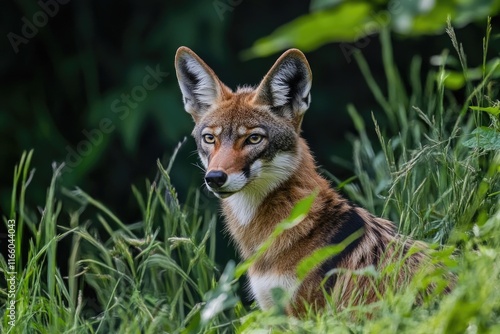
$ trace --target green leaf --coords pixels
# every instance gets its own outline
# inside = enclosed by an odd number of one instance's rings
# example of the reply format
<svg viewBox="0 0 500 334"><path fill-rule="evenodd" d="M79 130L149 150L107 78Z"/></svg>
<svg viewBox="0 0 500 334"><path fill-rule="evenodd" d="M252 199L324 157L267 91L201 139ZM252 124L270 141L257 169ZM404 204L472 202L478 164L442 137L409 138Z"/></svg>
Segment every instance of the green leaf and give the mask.
<svg viewBox="0 0 500 334"><path fill-rule="evenodd" d="M466 79L463 73L456 71L446 71L445 69L444 74L444 83L447 89L456 90L460 89L464 87L466 82Z"/></svg>
<svg viewBox="0 0 500 334"><path fill-rule="evenodd" d="M207 300L205 305L201 311L201 324L207 324L220 313L225 310L234 308L239 299L234 293L232 283L235 277L235 265L234 261L229 261L224 270L215 289L211 290L206 293L205 298Z"/></svg>
<svg viewBox="0 0 500 334"><path fill-rule="evenodd" d="M475 129L472 133L474 137L467 140L462 144L465 146L471 148L477 148L489 151L494 150L500 150L500 133L491 128L485 127L480 127Z"/></svg>
<svg viewBox="0 0 500 334"><path fill-rule="evenodd" d="M298 220L302 220L305 216L309 212L314 201L317 195L317 191L314 192L308 196L302 199L295 205L290 214L287 220L293 222Z"/></svg>
<svg viewBox="0 0 500 334"><path fill-rule="evenodd" d="M355 240L362 236L364 232L364 229L359 229L341 242L339 244L326 246L315 251L309 256L302 260L297 267L297 276L299 280L303 280L309 273L312 270L318 266L323 262L329 258L340 253L350 244Z"/></svg>
<svg viewBox="0 0 500 334"><path fill-rule="evenodd" d="M460 71L448 70L444 70L445 84L446 87L453 90L458 90L465 86L466 81L477 80L482 80L484 75L483 71L485 71L489 77L494 78L500 78L500 58L497 57L487 62L485 70L481 67L467 68L465 72L465 70ZM441 76L441 72L437 75Z"/></svg>
<svg viewBox="0 0 500 334"><path fill-rule="evenodd" d="M471 109L475 111L483 111L495 116L499 115L500 113L500 106L490 107L484 107L474 106L470 106L470 110Z"/></svg>
<svg viewBox="0 0 500 334"><path fill-rule="evenodd" d="M328 10L316 12L302 16L280 27L268 36L257 40L250 49L243 51L242 56L245 59L266 56L291 47L296 47L306 52L315 49L324 44L335 41L339 42L353 42L363 37L369 33L374 33L376 29L380 29L381 25L379 24L374 25L373 18L371 15L373 9L371 4L363 2L347 2Z"/></svg>
<svg viewBox="0 0 500 334"><path fill-rule="evenodd" d="M238 265L235 270L235 277L238 278L245 273L254 262L264 254L266 250L270 247L276 238L286 230L294 227L303 220L309 211L317 195L317 190L308 196L302 199L296 204L287 218L279 223L267 240L262 243L255 253L243 262Z"/></svg>
<svg viewBox="0 0 500 334"><path fill-rule="evenodd" d="M419 13L413 17L413 21L410 29L406 33L410 35L419 35L441 33L446 29L446 22L448 15L455 19L457 11L456 5L450 1L443 1L441 2L436 2L432 9L426 11L419 9L420 13ZM400 16L399 21L405 20L403 16Z"/></svg>

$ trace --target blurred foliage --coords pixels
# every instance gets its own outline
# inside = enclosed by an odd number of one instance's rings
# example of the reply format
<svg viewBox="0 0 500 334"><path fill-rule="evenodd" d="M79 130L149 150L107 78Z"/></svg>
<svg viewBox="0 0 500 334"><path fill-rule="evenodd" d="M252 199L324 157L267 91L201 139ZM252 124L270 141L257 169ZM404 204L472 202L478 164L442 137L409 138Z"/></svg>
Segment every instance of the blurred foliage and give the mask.
<svg viewBox="0 0 500 334"><path fill-rule="evenodd" d="M142 187L144 178L155 178L157 159L167 160L179 141L191 133L192 121L183 108L173 65L175 50L183 44L197 52L229 87L234 88L239 84L257 84L276 58L243 60L238 56L262 36L280 34L272 43L273 51L293 46L302 48L307 54L314 74L313 103L303 123L303 131L320 165L344 181L353 174L352 149L348 136L356 131L345 106L354 101L361 117L368 121L372 111L376 116L384 115L353 58L346 56L346 47L361 51L371 68L374 81L385 82L379 39L366 36L378 31L381 24L396 24L380 13L387 13L390 5L387 1L233 1L217 0L193 1L97 1L16 0L5 2L0 13L0 26L4 36L0 58L1 87L0 92L0 207L3 213L10 207L11 171L22 151L34 149L32 165L37 167L25 203L31 207L42 207L46 193L45 184L51 180L53 162L67 163L59 182L70 189L77 185L118 212L127 224L141 218L130 185ZM406 89L412 87L407 75L415 53L420 54L422 74L439 64L435 57L445 48L452 48L449 38L438 29L426 38L394 29L393 60L401 71L400 85ZM498 12L498 2L474 1L474 12L470 1L461 1L453 23L464 27L456 31L469 49L480 49L484 30L484 20L474 20ZM192 165L197 163L194 141L189 138L181 150L170 175L182 201L191 186L202 187L201 171ZM462 88L464 81L460 75L458 58L448 57L449 81ZM469 75L481 78L481 53L468 53ZM489 53L498 56L500 44L493 33ZM422 14L408 9L404 0L401 11L414 13L414 23ZM202 206L215 206L217 202L202 195ZM388 128L389 120L378 117L382 129ZM493 32L498 31L498 16L492 19ZM438 8L451 1L431 2ZM305 31L290 28L300 24L305 26ZM446 17L433 20L444 26ZM314 26L313 17L324 26ZM392 125L388 131L398 131ZM351 43L333 41L356 41Z"/></svg>
<svg viewBox="0 0 500 334"><path fill-rule="evenodd" d="M413 1L396 0L358 1L336 0L312 0L310 6L310 12L280 27L269 35L256 41L251 48L242 53L245 58L264 56L286 49L293 46L306 51L312 51L325 44L335 42L357 42L379 31L386 26L390 27L394 32L406 36L416 36L428 34L438 34L444 32L447 18L451 17L453 25L457 27L462 27L474 21L483 19L487 16L496 15L500 10L500 0L439 0L417 0Z"/></svg>
<svg viewBox="0 0 500 334"><path fill-rule="evenodd" d="M236 5L219 10L214 1L163 1L151 0L143 2L51 1L22 0L5 3L2 12L2 30L6 36L0 56L0 72L4 80L0 92L0 149L3 158L0 167L2 171L10 170L22 150L34 148L33 164L37 167L37 182L50 179L52 161L65 162L67 166L63 171L61 182L67 186L79 184L99 198L112 198L112 207L125 207L124 215L138 216L138 212L128 212L126 208L132 199L129 183L142 182L145 175L154 176L156 158L170 155L177 142L190 133L192 124L191 119L183 109L172 60L178 47L186 44L194 49L223 74L235 69L234 65L225 68L224 63L235 58L227 40L230 27L239 24L231 18ZM201 183L198 168L177 168L174 172L177 185L184 194L189 186ZM1 183L0 202L3 208L8 207L9 179L4 176ZM29 200L40 206L43 201L45 189L35 186ZM196 162L196 156L189 157L194 146L191 140L181 159ZM296 16L307 7L303 6L289 6L290 15ZM256 37L248 36L246 44Z"/></svg>
<svg viewBox="0 0 500 334"><path fill-rule="evenodd" d="M30 250L30 235L36 237L36 249L50 257L43 265L50 265L49 291L60 291L63 298L65 273L69 272L75 279L69 288L69 303L47 298L43 290L35 289L47 306L62 305L68 318L77 322L78 281L84 276L75 276L79 248L63 239L55 248L49 239L69 226L81 232L73 242L77 244L84 238L96 247L95 256L117 256L119 266L132 260L130 268L136 270L135 255L126 248L163 252L188 250L178 257L188 269L192 259L205 250L199 246L206 234L210 241L210 270L215 270L212 261L222 263L236 256L227 250L227 240L215 236L221 229L210 224L211 234L202 228L196 214L217 202L196 191L196 200L189 201L188 188L193 185L199 188L203 181L199 169L190 165L197 162L192 139L181 148L168 176L180 194L164 198L151 183L145 183L150 197L141 196L145 178L153 179L157 172L156 159L170 157L177 143L191 132L192 120L183 110L173 66L174 51L181 45L189 46L203 58L230 88L242 83L257 84L276 58L243 60L237 57L262 35L279 36L264 48L268 54L289 47L300 47L306 52L314 74L313 103L303 123L304 133L320 165L337 177L340 186L350 184L350 176L361 172L367 183L387 171L378 168L384 156L372 157L381 149L370 119L373 114L379 130L387 139L405 135L418 153L418 144L412 139L426 137L419 127L391 115L387 110L396 111L404 117L419 100L425 106L437 105L427 94L435 82L425 81L430 70L439 71L447 87L454 86L458 91L440 90L454 111L464 105L475 104L462 117L492 119L494 133L479 126L464 146L479 150L495 149L498 142L498 101L466 101L471 92L467 85L472 80L483 80L485 73L497 79L499 16L493 16L490 49L482 53L485 16L498 14L499 1L313 1L309 2L271 1L180 0L110 1L15 0L3 3L0 24L4 36L0 58L1 87L0 92L0 206L3 216L17 216L24 231L18 229L18 249ZM95 300L127 319L144 320L137 311L137 296L132 289L120 290L124 308L114 308L114 289L109 282L94 280L101 295ZM131 239L128 232L137 230L139 222L153 221L147 208L152 197L160 202L155 220L163 219L165 245L151 238L144 244L140 234ZM477 280L475 271L463 266L468 281L486 285L496 292L490 269L499 254L484 251L483 262L476 261L477 246L466 253L484 274ZM458 48L443 31L449 12L462 44L469 50L465 69L460 55L443 57L448 49ZM467 298L478 303L491 299L495 308L480 314L486 319L499 308L497 294L484 293L478 300L474 289L466 288ZM146 309L158 311L157 321L171 325L153 303L164 297L147 281L143 281L154 297ZM42 272L38 266L26 266L28 253L23 251L18 263L34 281ZM201 296L199 292L188 304L177 298L170 314L194 307ZM17 168L13 179L10 173L23 151L31 151L21 159L37 169ZM84 201L79 205L56 193L61 189L74 189L72 194ZM87 234L88 223L94 230L105 228L110 237L92 243L99 233ZM52 179L54 162L67 162L61 177ZM351 159L362 148L372 155L362 164ZM354 124L365 124L362 141L348 140L358 129ZM377 204L387 184L381 183L381 188L366 195ZM171 218L191 223L186 231L177 232ZM387 15L391 4L401 4L401 16ZM245 319L247 326L257 326L261 312ZM496 231L498 214L483 225ZM392 33L382 34L380 39L369 36L380 31L387 26ZM166 265L153 256L149 262L154 268ZM443 308L443 313L458 314L463 310L458 308ZM172 284L168 293L190 292ZM352 51L363 55L364 62L355 63ZM26 280L23 296L34 296ZM47 317L56 325L62 323L55 313ZM381 57L381 40L391 40ZM498 91L492 79L485 93ZM384 314L390 318L401 308L395 307ZM153 228L145 223L144 235L151 235ZM421 190L419 200L433 198ZM17 202L10 197L17 191L21 200ZM261 55L253 51L242 54L247 57ZM264 42L266 38L254 43L255 51ZM186 213L177 210L177 198ZM205 289L215 281L204 279ZM187 316L172 318L178 321L190 320ZM300 23L305 30L289 28ZM410 197L414 188L404 187ZM150 275L152 279L164 280L162 276ZM26 303L27 310L39 304ZM466 196L476 195L458 188ZM360 197L350 196L359 203L363 203ZM400 129L411 129L411 136ZM121 276L114 271L113 281ZM164 214L173 210L180 215ZM48 319L42 311L36 315ZM412 120L426 114L412 115ZM399 203L408 203L402 196ZM351 318L348 313L342 323Z"/></svg>

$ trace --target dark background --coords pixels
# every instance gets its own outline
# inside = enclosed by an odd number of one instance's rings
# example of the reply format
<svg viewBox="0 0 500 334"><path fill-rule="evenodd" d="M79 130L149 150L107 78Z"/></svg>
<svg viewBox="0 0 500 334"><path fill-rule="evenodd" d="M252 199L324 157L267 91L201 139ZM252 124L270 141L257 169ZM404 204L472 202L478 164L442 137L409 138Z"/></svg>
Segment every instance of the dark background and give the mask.
<svg viewBox="0 0 500 334"><path fill-rule="evenodd" d="M240 54L259 38L268 35L278 27L309 11L309 1L292 1L244 0L221 14L214 6L215 0L133 1L72 0L51 9L54 14L34 32L25 27L28 20L31 24L43 7L35 1L3 1L0 16L3 36L0 57L1 86L0 91L0 205L2 216L7 215L10 204L13 169L23 150L34 149L33 166L37 169L27 192L27 207L43 207L46 193L52 174L52 162L70 162L73 167L60 178L61 185L70 189L77 186L107 206L128 224L139 220L141 216L131 190L132 184L143 190L145 178L153 180L157 172L156 159L167 161L179 141L190 134L193 125L190 117L183 109L173 64L176 49L182 45L190 47L206 61L229 87L246 84L257 84L279 55L243 61ZM353 103L367 122L370 134L375 136L371 120L371 111L377 115L383 128L384 119L354 60L348 62L338 43L331 43L306 54L313 72L312 105L305 117L303 131L320 165L340 179L350 178L351 147L347 137L355 131L346 109L347 103ZM407 81L410 61L418 53L423 59L422 78L430 67L429 59L446 48L452 49L450 39L442 33L433 36L404 37L393 35L394 56L403 78ZM190 136L178 155L172 171L172 179L183 201L190 187L202 187L202 173L194 164L198 162L193 141ZM485 33L486 19L457 28L457 35L467 51L469 65L478 66L482 60L482 39ZM117 113L113 105L125 106L124 102L114 102L142 85L148 67L169 73L155 89L149 90L143 100L127 108L127 113ZM378 82L384 84L380 45L377 36L373 36L362 50ZM17 45L17 53L8 37L10 32L22 37L24 29L33 35ZM500 48L498 40L491 45L490 53L497 56ZM493 18L493 32L498 34L498 18ZM216 206L216 199L205 199L204 204ZM102 130L102 119L107 119L107 133ZM334 155L347 163L343 165L334 162ZM85 133L93 133L93 143Z"/></svg>

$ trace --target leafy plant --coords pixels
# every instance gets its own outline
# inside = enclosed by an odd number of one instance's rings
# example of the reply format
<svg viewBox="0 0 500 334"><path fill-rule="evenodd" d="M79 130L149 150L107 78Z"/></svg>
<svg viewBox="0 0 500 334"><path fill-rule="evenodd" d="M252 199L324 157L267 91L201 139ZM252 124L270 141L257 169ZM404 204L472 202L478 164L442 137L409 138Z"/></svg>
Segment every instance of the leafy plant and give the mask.
<svg viewBox="0 0 500 334"><path fill-rule="evenodd" d="M387 83L387 92L373 79L369 66L359 52L355 56L368 84L387 117L387 129L382 129L374 118L380 149L368 137L368 127L352 104L348 108L359 135L352 138L354 150L354 177L345 181L334 179L348 196L371 211L393 219L403 233L433 242L432 262L441 264L436 271L421 273L402 291L390 288L379 302L367 305L353 305L337 310L335 298L331 296L326 310L297 319L284 315L287 292L278 289L273 292L275 307L265 311L243 305L237 295L239 280L254 259L237 264L229 262L221 274L214 261L216 220L214 214L199 207L201 193L194 190L185 199L179 197L170 179L173 158L166 168L158 164L159 175L154 182L146 181L145 192L131 188L142 214L137 222L126 222L100 202L80 189L68 190L58 184L61 166L55 164L43 211L25 206L25 197L34 176L31 167L33 152L24 153L14 171L10 214L2 219L6 225L11 218L17 222L16 243L15 325L11 327L8 306L12 299L5 289L0 290L2 333L158 333L252 333L259 332L288 333L322 332L349 333L498 333L500 329L500 156L495 147L498 130L498 89L492 80L495 68L489 68L484 57L482 80L478 83L468 77L464 53L449 24L448 31L462 64L466 90L465 103L458 103L446 88L447 69L444 62L421 83L419 74L421 61L417 56L411 66L411 93L405 90L392 58L389 30L383 29L380 36ZM300 222L310 206L313 195L299 204L288 219L279 225L274 235ZM337 247L325 248L304 261L298 269L301 276L324 259L341 249L342 243ZM351 274L375 279L382 274L391 275L398 270L396 263L383 274L370 267ZM436 293L416 303L418 292L430 284L437 287ZM450 284L448 272L455 274L457 281L449 294L437 293ZM7 259L2 255L0 259L0 270L5 277L11 273ZM264 242L256 257L272 242L272 238ZM61 258L57 249L70 250Z"/></svg>
<svg viewBox="0 0 500 334"><path fill-rule="evenodd" d="M310 7L310 12L278 28L268 36L258 39L251 48L243 52L243 58L262 57L293 46L306 51L311 51L325 44L333 42L354 43L356 47L362 47L364 39L386 28L404 36L415 36L445 32L447 18L451 16L453 25L462 26L500 11L500 2L495 0L475 1L471 0L463 1L452 0L434 1L417 0L413 1L397 1L393 0L365 1L329 0L312 0Z"/></svg>
<svg viewBox="0 0 500 334"><path fill-rule="evenodd" d="M133 189L143 214L139 222L127 224L103 205L78 188L72 191L63 189L63 197L56 192L61 165L54 169L54 175L47 193L47 200L43 212L36 223L35 214L15 203L21 203L29 182L28 175L31 153L23 155L20 163L16 168L14 183L19 185L22 191L19 195L13 191L13 207L24 209L11 216L18 223L17 232L21 231L23 222L29 222L31 235L29 244L16 244L16 258L27 258L26 265L18 265L16 277L15 310L15 326L9 324L9 313L2 305L2 332L36 332L45 333L74 332L107 333L111 332L134 333L141 331L154 334L159 330L172 332L187 325L192 317L202 305L204 294L213 288L218 271L214 261L215 239L215 218L208 212L200 215L198 208L200 193L194 192L190 202L193 206L179 204L175 190L171 185L168 175L171 164L166 170L159 164L160 175L154 183L146 182L147 192L144 197L138 189ZM71 250L66 258L57 258L56 248L67 247ZM7 276L10 271L3 255L0 259L0 271ZM0 297L4 306L13 299L2 293ZM72 205L62 198L68 198L77 203L77 210L71 209ZM225 316L221 314L210 322L215 325ZM67 273L61 272L61 268L67 260ZM91 212L90 218L84 218ZM21 176L18 171L25 171Z"/></svg>

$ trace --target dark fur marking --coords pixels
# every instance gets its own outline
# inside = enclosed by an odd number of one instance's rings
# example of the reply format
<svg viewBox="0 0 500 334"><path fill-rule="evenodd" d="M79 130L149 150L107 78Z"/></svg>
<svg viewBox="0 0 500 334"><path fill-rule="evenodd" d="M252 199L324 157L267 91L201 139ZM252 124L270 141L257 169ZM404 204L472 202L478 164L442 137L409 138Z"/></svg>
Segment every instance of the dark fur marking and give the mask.
<svg viewBox="0 0 500 334"><path fill-rule="evenodd" d="M288 103L292 102L299 94L300 90L300 84L303 79L304 81L304 73L299 69L301 68L297 68L297 70L291 78L288 78L287 82L290 89L289 90L287 95L286 95Z"/></svg>
<svg viewBox="0 0 500 334"><path fill-rule="evenodd" d="M270 160L273 158L274 158L276 152L271 152L271 150L268 150L266 149L261 151L252 159L252 163L260 159L263 159Z"/></svg>
<svg viewBox="0 0 500 334"><path fill-rule="evenodd" d="M339 228L329 241L328 245L335 245L340 243L357 231L365 228L365 220L352 208L343 215L340 220L341 225ZM348 245L338 254L333 256L322 264L319 269L320 273L324 276L331 270L338 267L342 260L356 248L360 244L362 237L359 237ZM324 286L327 291L331 291L335 285L337 274L332 274L327 279Z"/></svg>
<svg viewBox="0 0 500 334"><path fill-rule="evenodd" d="M190 89L190 91L193 91L195 87L199 84L200 80L199 79L194 73L189 71L187 66L187 62L185 59L181 59L180 62L180 68L183 74L186 78L188 82Z"/></svg>
<svg viewBox="0 0 500 334"><path fill-rule="evenodd" d="M277 153L282 152L296 152L297 146L297 140L293 135L289 135L284 133L277 129L270 129L269 134L269 145L266 153L262 157L269 161L275 157Z"/></svg>
<svg viewBox="0 0 500 334"><path fill-rule="evenodd" d="M302 98L302 102L304 102L308 107L309 103L309 95L310 97L309 93L306 97Z"/></svg>
<svg viewBox="0 0 500 334"><path fill-rule="evenodd" d="M205 104L200 102L197 98L195 93L194 92L196 88L199 84L200 80L194 73L189 71L187 64L187 60L183 59L181 59L179 63L180 67L180 70L185 78L184 83L189 87L189 91L192 92L194 99L195 104L199 106L197 107L202 107L206 108L209 106ZM189 101L191 100L190 98ZM186 104L186 99L185 102Z"/></svg>
<svg viewBox="0 0 500 334"><path fill-rule="evenodd" d="M270 108L272 112L280 117L284 117L285 112L285 108L282 106L274 106L274 103L273 106Z"/></svg>
<svg viewBox="0 0 500 334"><path fill-rule="evenodd" d="M225 135L224 135L227 139L228 140L232 142L233 141L236 139L233 133L233 128L234 127L230 126L225 129L224 128Z"/></svg>
<svg viewBox="0 0 500 334"><path fill-rule="evenodd" d="M371 231L373 232L372 233L376 235L375 239L380 241L374 248L372 252L375 258L376 263L371 263L376 266L383 256L385 252L386 248L386 244L382 241L382 236L380 231L376 229L375 229Z"/></svg>
<svg viewBox="0 0 500 334"><path fill-rule="evenodd" d="M242 170L245 177L246 178L248 179L250 176L250 163L247 163L243 168L243 170Z"/></svg>

